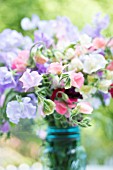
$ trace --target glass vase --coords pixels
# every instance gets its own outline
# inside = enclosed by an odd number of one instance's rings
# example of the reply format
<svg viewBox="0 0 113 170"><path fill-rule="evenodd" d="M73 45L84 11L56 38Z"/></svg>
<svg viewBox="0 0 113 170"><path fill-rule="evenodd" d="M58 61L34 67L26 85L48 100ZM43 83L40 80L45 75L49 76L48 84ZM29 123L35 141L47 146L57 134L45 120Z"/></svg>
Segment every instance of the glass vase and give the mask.
<svg viewBox="0 0 113 170"><path fill-rule="evenodd" d="M63 128L49 127L47 131L47 135L45 148L42 159L43 163L43 170L85 170L86 164L86 154L83 147L80 144L80 130L78 126L75 127Z"/></svg>

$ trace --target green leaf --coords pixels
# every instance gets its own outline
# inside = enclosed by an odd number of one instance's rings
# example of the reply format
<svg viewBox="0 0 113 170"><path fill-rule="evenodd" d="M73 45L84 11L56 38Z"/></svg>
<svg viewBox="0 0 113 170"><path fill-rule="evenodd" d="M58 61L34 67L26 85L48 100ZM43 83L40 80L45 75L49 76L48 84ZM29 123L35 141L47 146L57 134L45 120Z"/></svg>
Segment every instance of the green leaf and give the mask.
<svg viewBox="0 0 113 170"><path fill-rule="evenodd" d="M62 74L60 78L60 82L62 79L66 79L70 77L69 76L68 74Z"/></svg>
<svg viewBox="0 0 113 170"><path fill-rule="evenodd" d="M71 88L71 82L70 78L67 78L65 84L65 89L67 89Z"/></svg>

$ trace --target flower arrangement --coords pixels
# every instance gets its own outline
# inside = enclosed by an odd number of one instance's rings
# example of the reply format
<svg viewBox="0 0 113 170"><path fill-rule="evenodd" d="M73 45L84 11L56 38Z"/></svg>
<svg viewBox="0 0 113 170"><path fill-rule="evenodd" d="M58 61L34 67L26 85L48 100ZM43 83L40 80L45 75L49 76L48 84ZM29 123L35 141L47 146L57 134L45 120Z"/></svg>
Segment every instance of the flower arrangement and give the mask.
<svg viewBox="0 0 113 170"><path fill-rule="evenodd" d="M105 96L103 95L113 96L112 88L110 88L113 82L113 43L112 39L104 38L100 32L108 26L109 20L108 16L101 18L101 14L97 14L94 19L92 25L86 25L82 31L79 31L66 17L59 17L55 20L44 21L46 20L40 20L38 16L33 15L31 20L28 18L24 18L21 23L22 28L25 30L34 30L34 40L27 36L24 36L20 33L14 30L7 29L0 33L0 110L0 129L1 133L8 132L11 125L19 123L20 119L34 119L41 116L48 121L49 125L60 127L66 127L78 125L85 127L90 125L90 119L89 114L91 114L93 110L91 99L97 95Z"/></svg>

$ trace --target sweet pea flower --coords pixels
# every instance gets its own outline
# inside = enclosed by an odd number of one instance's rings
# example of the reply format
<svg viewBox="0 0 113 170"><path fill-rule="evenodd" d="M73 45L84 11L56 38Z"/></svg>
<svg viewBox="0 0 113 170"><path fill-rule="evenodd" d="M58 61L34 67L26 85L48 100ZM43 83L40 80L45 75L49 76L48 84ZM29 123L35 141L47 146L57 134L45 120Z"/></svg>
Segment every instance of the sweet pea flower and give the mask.
<svg viewBox="0 0 113 170"><path fill-rule="evenodd" d="M83 71L86 73L90 74L99 70L103 68L105 68L105 67L107 63L107 62L103 56L104 55L94 53L93 54L82 56L84 61L83 66Z"/></svg>
<svg viewBox="0 0 113 170"><path fill-rule="evenodd" d="M72 72L70 75L71 83L72 86L77 88L81 88L84 83L84 77L82 73L81 72L77 73Z"/></svg>
<svg viewBox="0 0 113 170"><path fill-rule="evenodd" d="M37 62L36 66L38 70L38 72L39 74L46 73L48 65L47 63L45 64L38 64Z"/></svg>
<svg viewBox="0 0 113 170"><path fill-rule="evenodd" d="M0 91L1 93L4 92L5 89L10 88L15 88L16 87L16 83L13 76L11 71L9 71L7 67L0 67Z"/></svg>
<svg viewBox="0 0 113 170"><path fill-rule="evenodd" d="M55 62L53 63L51 63L48 68L48 72L54 74L61 74L63 70L63 67L61 63Z"/></svg>
<svg viewBox="0 0 113 170"><path fill-rule="evenodd" d="M6 121L1 125L0 126L0 130L2 133L6 133L9 132L10 128L10 125L8 121Z"/></svg>
<svg viewBox="0 0 113 170"><path fill-rule="evenodd" d="M93 41L93 46L95 49L104 48L105 48L106 44L106 40L105 39L100 37L96 37Z"/></svg>
<svg viewBox="0 0 113 170"><path fill-rule="evenodd" d="M91 40L92 42L92 38L86 34L81 35L79 36L79 40L81 45L87 48L91 47L92 45Z"/></svg>
<svg viewBox="0 0 113 170"><path fill-rule="evenodd" d="M75 51L75 55L78 56L86 54L88 51L88 50L85 46L81 45L77 45Z"/></svg>
<svg viewBox="0 0 113 170"><path fill-rule="evenodd" d="M31 88L37 86L39 86L42 80L42 76L37 73L39 72L35 71L30 72L30 71L28 68L23 74L21 78L19 80L23 83L23 87L25 90L26 91Z"/></svg>
<svg viewBox="0 0 113 170"><path fill-rule="evenodd" d="M71 108L71 109L76 107L76 104L73 103L78 101L77 100L76 98L74 99L70 98L66 101L67 103L69 108Z"/></svg>
<svg viewBox="0 0 113 170"><path fill-rule="evenodd" d="M25 50L24 50L20 52L19 52L18 56L13 60L12 65L12 69L16 70L17 72L21 72L25 71L27 64L29 56L29 51Z"/></svg>
<svg viewBox="0 0 113 170"><path fill-rule="evenodd" d="M82 32L85 33L93 38L97 37L101 37L101 31L107 28L109 24L109 16L107 15L103 17L102 18L101 13L98 13L94 16L93 21L91 25L89 24L88 24L83 28Z"/></svg>
<svg viewBox="0 0 113 170"><path fill-rule="evenodd" d="M22 119L29 118L27 119L35 118L36 114L36 106L33 105L30 98L28 97L24 97L26 98L22 98L20 102L16 101L12 101L7 104L6 112L7 116L11 122L16 123L14 124L18 124L18 123L21 117Z"/></svg>
<svg viewBox="0 0 113 170"><path fill-rule="evenodd" d="M35 41L34 39L35 43L41 41L42 43L43 41L46 46L48 49L51 45L52 47L53 41L53 39L49 36L47 36L49 35L44 32L42 32L38 30L37 29L34 33Z"/></svg>
<svg viewBox="0 0 113 170"><path fill-rule="evenodd" d="M67 105L62 101L58 101L56 100L54 101L56 105L56 112L62 115L66 114L68 110L67 107Z"/></svg>
<svg viewBox="0 0 113 170"><path fill-rule="evenodd" d="M107 70L113 71L113 61L107 66Z"/></svg>
<svg viewBox="0 0 113 170"><path fill-rule="evenodd" d="M64 55L65 58L64 59L70 60L75 56L75 52L74 49L70 48L66 51L65 57Z"/></svg>
<svg viewBox="0 0 113 170"><path fill-rule="evenodd" d="M40 20L38 16L34 14L33 14L31 19L30 19L26 17L21 20L21 26L23 30L30 30L34 29L38 27L38 23Z"/></svg>
<svg viewBox="0 0 113 170"><path fill-rule="evenodd" d="M77 108L78 107L80 112L86 114L91 114L93 110L93 109L89 103L87 102L81 102L77 104Z"/></svg>
<svg viewBox="0 0 113 170"><path fill-rule="evenodd" d="M75 69L76 71L81 70L83 69L83 65L79 58L74 58L74 60L73 58L68 66L68 70L70 71Z"/></svg>

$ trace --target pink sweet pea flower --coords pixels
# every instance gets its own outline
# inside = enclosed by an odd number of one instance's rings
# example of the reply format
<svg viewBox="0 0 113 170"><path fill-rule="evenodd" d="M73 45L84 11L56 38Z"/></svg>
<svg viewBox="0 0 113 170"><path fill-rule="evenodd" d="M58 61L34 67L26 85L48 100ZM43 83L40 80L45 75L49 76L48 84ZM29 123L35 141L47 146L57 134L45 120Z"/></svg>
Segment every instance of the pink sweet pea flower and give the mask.
<svg viewBox="0 0 113 170"><path fill-rule="evenodd" d="M78 99L74 99L70 98L66 101L68 103L68 107L71 108L75 108L76 106L77 105L73 103L78 101L76 100Z"/></svg>
<svg viewBox="0 0 113 170"><path fill-rule="evenodd" d="M55 62L53 63L51 63L48 68L48 72L54 74L61 74L63 70L63 67L61 63Z"/></svg>
<svg viewBox="0 0 113 170"><path fill-rule="evenodd" d="M107 70L113 71L113 61L107 66Z"/></svg>
<svg viewBox="0 0 113 170"><path fill-rule="evenodd" d="M72 72L70 75L71 83L72 86L74 87L81 88L84 83L84 78L82 73L81 72L77 73Z"/></svg>
<svg viewBox="0 0 113 170"><path fill-rule="evenodd" d="M105 39L97 37L97 39L96 37L93 41L93 45L95 49L104 48L105 48L106 44L106 43Z"/></svg>
<svg viewBox="0 0 113 170"><path fill-rule="evenodd" d="M42 80L43 79L41 75L39 75L37 71L32 71L31 73L29 69L27 69L23 74L21 78L19 80L23 83L23 87L25 90L26 91L31 88L37 86L39 86Z"/></svg>
<svg viewBox="0 0 113 170"><path fill-rule="evenodd" d="M19 52L18 56L13 60L12 65L12 69L16 70L17 72L21 72L25 71L27 64L29 56L29 51L25 50L24 50L20 52Z"/></svg>
<svg viewBox="0 0 113 170"><path fill-rule="evenodd" d="M87 102L81 102L76 105L79 107L81 113L87 114L91 114L93 110L93 109L89 103Z"/></svg>
<svg viewBox="0 0 113 170"><path fill-rule="evenodd" d="M59 114L63 115L67 113L68 110L66 104L64 102L55 100L54 103L55 101L56 106L56 110Z"/></svg>

